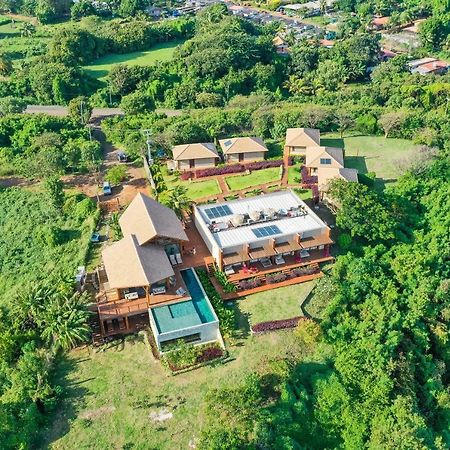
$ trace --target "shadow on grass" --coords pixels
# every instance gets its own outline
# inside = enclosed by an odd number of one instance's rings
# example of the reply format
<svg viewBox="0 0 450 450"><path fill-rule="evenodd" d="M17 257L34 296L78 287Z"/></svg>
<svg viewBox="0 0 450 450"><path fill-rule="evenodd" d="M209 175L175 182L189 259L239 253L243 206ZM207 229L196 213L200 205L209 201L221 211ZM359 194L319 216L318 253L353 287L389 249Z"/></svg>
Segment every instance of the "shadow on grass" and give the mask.
<svg viewBox="0 0 450 450"><path fill-rule="evenodd" d="M247 338L250 334L250 323L249 319L250 315L246 312L242 311L240 307L240 301L235 300L233 303L229 303L229 308L233 309L235 316L235 329L232 338L238 340L243 340ZM240 346L244 345L243 341L233 344L236 346Z"/></svg>
<svg viewBox="0 0 450 450"><path fill-rule="evenodd" d="M346 156L345 159L345 167L357 169L359 173L366 174L368 171L366 160L366 157L362 156Z"/></svg>
<svg viewBox="0 0 450 450"><path fill-rule="evenodd" d="M339 138L321 138L320 140L320 144L323 146L334 147L341 148L345 148L345 144L343 139Z"/></svg>
<svg viewBox="0 0 450 450"><path fill-rule="evenodd" d="M42 429L38 440L39 448L48 448L52 442L56 441L68 433L70 429L70 423L76 416L77 410L82 403L82 399L88 394L89 390L82 385L92 380L92 378L88 378L80 381L72 381L68 379L69 374L75 371L78 364L85 362L87 358L71 359L65 355L58 357L52 379L53 386L59 386L62 391L62 393L55 409L47 415L47 426Z"/></svg>

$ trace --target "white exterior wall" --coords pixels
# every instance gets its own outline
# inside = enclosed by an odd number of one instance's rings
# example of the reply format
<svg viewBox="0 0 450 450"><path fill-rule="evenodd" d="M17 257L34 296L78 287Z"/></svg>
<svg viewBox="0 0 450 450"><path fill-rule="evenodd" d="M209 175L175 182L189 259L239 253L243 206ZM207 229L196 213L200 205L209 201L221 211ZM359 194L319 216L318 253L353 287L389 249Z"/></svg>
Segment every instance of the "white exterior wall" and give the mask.
<svg viewBox="0 0 450 450"><path fill-rule="evenodd" d="M191 168L190 165L190 160L182 160L176 161L178 169L178 170L183 171L199 169L204 168L215 167L216 163L216 159L214 158L197 158L199 159L195 159L195 167Z"/></svg>
<svg viewBox="0 0 450 450"><path fill-rule="evenodd" d="M290 153L296 155L306 155L306 147L294 146L292 147L290 147Z"/></svg>
<svg viewBox="0 0 450 450"><path fill-rule="evenodd" d="M200 334L200 340L192 343L195 344L219 340L221 339L219 328L219 323L218 321L206 323L187 328L164 333L159 333L150 309L149 311L150 323L152 331L156 341L159 350L161 351L161 344L168 340L179 339L183 337L198 333Z"/></svg>
<svg viewBox="0 0 450 450"><path fill-rule="evenodd" d="M261 151L262 152L250 152L244 153L244 161L242 162L247 162L260 161L264 159L264 155L265 153Z"/></svg>
<svg viewBox="0 0 450 450"><path fill-rule="evenodd" d="M211 254L217 263L218 265L220 258L220 248L211 233L207 226L203 221L201 217L201 214L195 206L194 209L194 223L198 231L206 245Z"/></svg>

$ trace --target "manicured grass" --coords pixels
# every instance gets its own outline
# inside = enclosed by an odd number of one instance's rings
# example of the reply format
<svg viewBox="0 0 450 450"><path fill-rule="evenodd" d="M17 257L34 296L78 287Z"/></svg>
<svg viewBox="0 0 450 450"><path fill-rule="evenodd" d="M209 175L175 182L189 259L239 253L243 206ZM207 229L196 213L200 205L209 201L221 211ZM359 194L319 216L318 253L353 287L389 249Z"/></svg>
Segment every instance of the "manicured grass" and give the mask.
<svg viewBox="0 0 450 450"><path fill-rule="evenodd" d="M300 169L302 165L303 164L296 164L288 167L288 183L291 184L297 184L301 183L301 176Z"/></svg>
<svg viewBox="0 0 450 450"><path fill-rule="evenodd" d="M169 42L155 45L150 50L123 54L111 54L98 59L98 60L91 64L84 67L85 71L91 76L98 79L106 77L111 69L113 65L120 64L148 66L153 64L157 61L167 61L171 59L175 49L181 42Z"/></svg>
<svg viewBox="0 0 450 450"><path fill-rule="evenodd" d="M311 189L298 189L294 188L295 193L303 200L308 200L312 199L312 193Z"/></svg>
<svg viewBox="0 0 450 450"><path fill-rule="evenodd" d="M17 22L13 24L11 22L6 24L0 25L0 37L7 35L9 37L21 36L20 35L20 23Z"/></svg>
<svg viewBox="0 0 450 450"><path fill-rule="evenodd" d="M64 388L63 399L59 401L49 429L42 430L42 447L61 450L89 449L93 450L134 448L139 449L188 449L190 442L199 436L203 418L204 397L209 390L224 385L236 384L248 373L262 369L267 362L276 358L285 358L289 355L302 359L304 353L292 331L277 332L254 337L244 330L244 334L229 350L233 359L227 363L208 366L183 374L172 376L152 357L148 347L137 338L128 338L125 342L113 341L105 351L96 353L89 347L70 352L69 359L58 366L56 383ZM171 413L172 417L160 422L153 420L154 414ZM240 317L244 323L246 317Z"/></svg>
<svg viewBox="0 0 450 450"><path fill-rule="evenodd" d="M194 200L205 197L218 194L221 192L218 184L216 180L204 180L206 181L188 182L182 182L178 183L187 188L189 197Z"/></svg>
<svg viewBox="0 0 450 450"><path fill-rule="evenodd" d="M311 281L304 283L275 289L248 296L244 299L238 302L238 307L243 314L247 316L249 321L252 325L266 321L290 318L302 315L300 304L306 299L316 283L315 281Z"/></svg>
<svg viewBox="0 0 450 450"><path fill-rule="evenodd" d="M226 181L231 191L245 189L250 187L275 181L280 179L280 171L279 167L278 167L259 170L254 171L248 175L243 175L226 177Z"/></svg>
<svg viewBox="0 0 450 450"><path fill-rule="evenodd" d="M342 147L345 149L345 166L351 168L356 168L360 173L375 172L377 176L376 185L380 188L389 183L395 182L400 175L399 168L397 161L414 155L418 147L409 140L391 138L387 139L381 136L352 136L341 139L335 135L327 135L320 140L322 145Z"/></svg>

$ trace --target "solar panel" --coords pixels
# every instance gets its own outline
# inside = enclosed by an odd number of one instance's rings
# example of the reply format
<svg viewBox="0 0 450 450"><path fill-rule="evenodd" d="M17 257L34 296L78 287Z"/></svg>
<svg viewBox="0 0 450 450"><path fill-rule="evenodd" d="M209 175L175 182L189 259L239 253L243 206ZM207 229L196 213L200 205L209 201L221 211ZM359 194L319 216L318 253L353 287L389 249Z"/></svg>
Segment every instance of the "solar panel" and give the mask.
<svg viewBox="0 0 450 450"><path fill-rule="evenodd" d="M224 144L227 148L228 147L232 144L232 141L230 140L226 140L228 141L224 142Z"/></svg>
<svg viewBox="0 0 450 450"><path fill-rule="evenodd" d="M214 219L226 216L232 214L230 207L227 205L222 205L218 206L209 208L204 211L208 218L210 219Z"/></svg>
<svg viewBox="0 0 450 450"><path fill-rule="evenodd" d="M266 226L258 228L252 230L255 235L257 238L261 238L271 236L278 234L281 234L281 230L275 225L269 225L271 226Z"/></svg>

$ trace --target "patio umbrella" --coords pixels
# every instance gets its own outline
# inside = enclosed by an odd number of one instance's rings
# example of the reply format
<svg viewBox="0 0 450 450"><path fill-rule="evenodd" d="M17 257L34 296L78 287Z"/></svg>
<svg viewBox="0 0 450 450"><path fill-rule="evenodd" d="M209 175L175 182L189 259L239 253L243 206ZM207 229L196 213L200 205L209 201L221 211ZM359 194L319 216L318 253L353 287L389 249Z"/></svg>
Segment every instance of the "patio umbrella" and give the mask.
<svg viewBox="0 0 450 450"><path fill-rule="evenodd" d="M265 216L270 217L268 218L272 218L274 217L276 213L275 209L271 208L268 208L263 211Z"/></svg>
<svg viewBox="0 0 450 450"><path fill-rule="evenodd" d="M231 219L231 224L232 222L233 226L239 226L243 225L244 221L244 215L238 214L234 215L233 215Z"/></svg>
<svg viewBox="0 0 450 450"><path fill-rule="evenodd" d="M255 221L259 220L261 216L261 213L262 212L253 210L249 212L249 217L254 221Z"/></svg>

